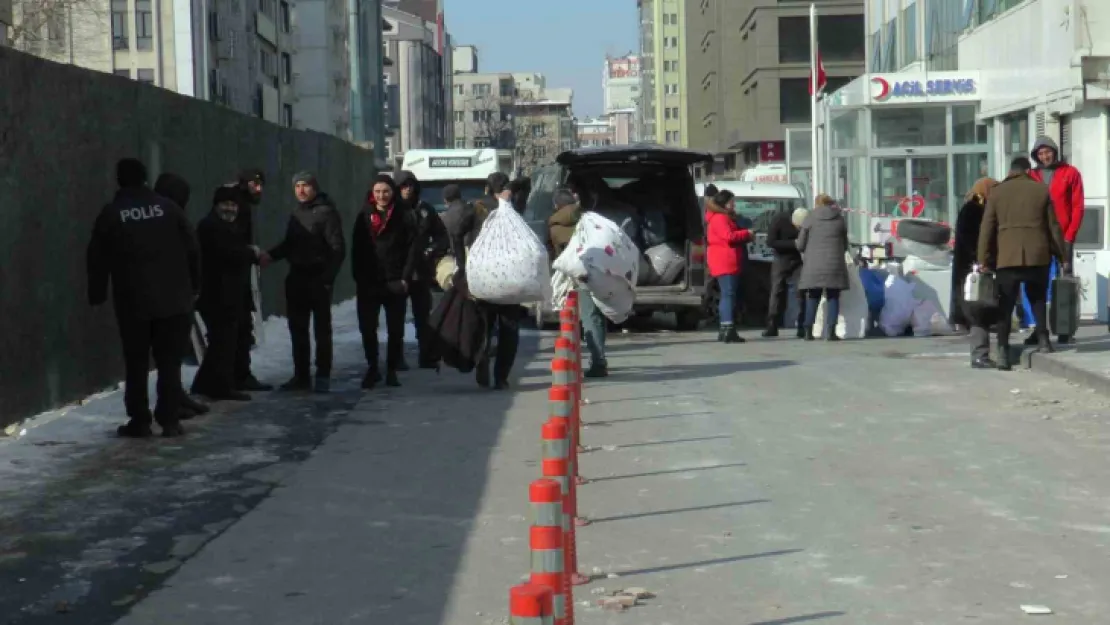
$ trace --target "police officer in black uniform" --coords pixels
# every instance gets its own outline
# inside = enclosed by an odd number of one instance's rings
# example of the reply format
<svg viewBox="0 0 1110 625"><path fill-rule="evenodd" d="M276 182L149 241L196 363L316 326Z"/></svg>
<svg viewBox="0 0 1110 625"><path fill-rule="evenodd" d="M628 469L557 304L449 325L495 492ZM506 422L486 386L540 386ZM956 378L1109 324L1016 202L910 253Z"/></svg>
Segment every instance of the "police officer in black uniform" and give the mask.
<svg viewBox="0 0 1110 625"><path fill-rule="evenodd" d="M139 160L128 158L119 161L116 167L118 190L112 202L103 208L96 220L87 252L88 296L90 305L99 306L107 300L110 281L115 312L123 346L126 381L124 399L129 422L118 429L120 436L140 438L151 436L151 420L159 422L164 437L178 436L184 433L179 420L184 391L180 376L181 360L199 286L199 252L194 230L180 206L148 189L147 169ZM152 354L158 374L158 397L153 416L150 409L147 387L149 363Z"/></svg>
<svg viewBox="0 0 1110 625"><path fill-rule="evenodd" d="M400 192L399 202L414 215L416 224L415 234L419 251L414 278L408 286L408 295L410 300L419 352L419 367L423 369L435 369L439 365L431 354L431 330L427 327L432 305L432 285L435 281L435 260L440 258L450 250L450 241L445 227L434 207L421 199L421 186L416 176L411 171L399 171L393 179ZM398 367L399 371L409 370L403 359Z"/></svg>
<svg viewBox="0 0 1110 625"><path fill-rule="evenodd" d="M236 391L267 391L274 387L258 380L251 371L251 348L255 345L254 330L254 318L255 306L252 288L249 279L243 295L246 305L242 309L242 317L237 325L238 331L234 367L234 375ZM254 245L253 214L254 207L258 206L261 200L265 179L264 174L260 169L249 168L240 172L237 181L229 184L238 194L239 211L235 223L240 232L243 244L249 246Z"/></svg>

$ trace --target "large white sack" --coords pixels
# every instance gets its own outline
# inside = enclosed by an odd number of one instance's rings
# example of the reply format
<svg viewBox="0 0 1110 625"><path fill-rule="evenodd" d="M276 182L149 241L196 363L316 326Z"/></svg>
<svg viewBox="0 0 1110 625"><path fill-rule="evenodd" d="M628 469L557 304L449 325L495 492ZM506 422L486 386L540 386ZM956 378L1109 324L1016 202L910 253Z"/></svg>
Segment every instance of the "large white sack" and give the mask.
<svg viewBox="0 0 1110 625"><path fill-rule="evenodd" d="M907 328L911 325L914 311L918 303L914 296L914 285L897 275L889 275L886 281L884 291L885 299L879 322L884 333L888 336L902 336Z"/></svg>
<svg viewBox="0 0 1110 625"><path fill-rule="evenodd" d="M640 254L632 240L615 222L589 211L582 216L565 250L554 262L554 269L567 275L590 294L604 315L615 323L621 323L630 316L635 299L635 287L638 277Z"/></svg>
<svg viewBox="0 0 1110 625"><path fill-rule="evenodd" d="M547 301L551 294L549 260L545 245L516 211L498 209L490 213L481 231L469 251L466 263L466 274L471 295L478 299L497 304L522 304Z"/></svg>
<svg viewBox="0 0 1110 625"><path fill-rule="evenodd" d="M866 338L869 324L869 308L864 289L854 262L847 260L850 289L840 292L840 308L836 326L836 332L839 337L845 339L859 339ZM825 324L827 299L823 297L818 309L814 327L814 335L824 338L826 330Z"/></svg>

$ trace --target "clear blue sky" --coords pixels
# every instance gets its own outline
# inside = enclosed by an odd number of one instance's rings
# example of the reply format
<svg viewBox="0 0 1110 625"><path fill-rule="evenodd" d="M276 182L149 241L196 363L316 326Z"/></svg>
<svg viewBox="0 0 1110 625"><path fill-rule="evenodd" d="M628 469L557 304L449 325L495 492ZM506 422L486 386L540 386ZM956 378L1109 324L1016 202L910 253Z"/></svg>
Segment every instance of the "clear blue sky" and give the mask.
<svg viewBox="0 0 1110 625"><path fill-rule="evenodd" d="M456 45L476 45L479 50L479 70L483 72L512 71L531 71L545 74L549 87L569 87L574 89L574 110L578 117L602 113L603 100L601 83L604 57L608 53L615 56L638 51L638 15L635 0L444 0L445 24Z"/></svg>

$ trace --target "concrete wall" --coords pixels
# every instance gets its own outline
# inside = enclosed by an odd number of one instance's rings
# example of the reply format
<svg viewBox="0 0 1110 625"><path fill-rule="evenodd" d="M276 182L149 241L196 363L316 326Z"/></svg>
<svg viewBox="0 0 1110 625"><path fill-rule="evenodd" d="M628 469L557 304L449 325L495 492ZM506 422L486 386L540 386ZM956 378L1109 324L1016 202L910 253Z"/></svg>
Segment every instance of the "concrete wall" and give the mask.
<svg viewBox="0 0 1110 625"><path fill-rule="evenodd" d="M285 129L231 110L118 77L52 63L0 47L0 163L0 298L0 426L82 397L122 379L120 350L111 306L90 310L86 297L85 251L95 216L114 191L114 163L121 157L136 156L147 162L153 176L168 170L185 177L195 187L188 211L194 221L206 213L213 189L247 165L263 168L269 183L262 206L256 209L257 238L264 246L274 245L282 235L292 203L290 178L297 170L312 169L342 211L347 235L375 169L372 154L345 142L313 132ZM286 270L282 263L263 272L263 309L266 314L283 314L281 282ZM338 301L354 293L348 270L344 267L334 295Z"/></svg>

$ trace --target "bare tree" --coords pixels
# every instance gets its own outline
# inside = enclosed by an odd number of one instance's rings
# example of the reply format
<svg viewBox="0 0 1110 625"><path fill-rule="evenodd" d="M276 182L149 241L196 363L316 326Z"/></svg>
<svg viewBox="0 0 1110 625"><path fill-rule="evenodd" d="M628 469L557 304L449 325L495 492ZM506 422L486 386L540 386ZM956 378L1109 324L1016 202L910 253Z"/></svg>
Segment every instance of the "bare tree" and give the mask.
<svg viewBox="0 0 1110 625"><path fill-rule="evenodd" d="M74 62L74 47L81 47L89 39L108 29L107 18L109 0L11 0L13 21L9 34L9 45L14 48L61 61ZM66 53L71 58L53 58Z"/></svg>

